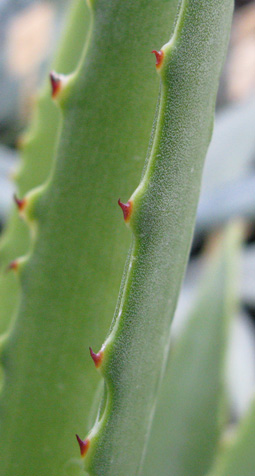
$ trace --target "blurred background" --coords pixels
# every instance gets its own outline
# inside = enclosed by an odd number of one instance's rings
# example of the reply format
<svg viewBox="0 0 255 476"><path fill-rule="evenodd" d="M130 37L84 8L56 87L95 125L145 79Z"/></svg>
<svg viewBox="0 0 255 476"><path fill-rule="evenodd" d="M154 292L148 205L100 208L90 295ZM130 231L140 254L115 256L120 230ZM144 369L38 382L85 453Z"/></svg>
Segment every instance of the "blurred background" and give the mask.
<svg viewBox="0 0 255 476"><path fill-rule="evenodd" d="M202 249L209 235L214 234L232 218L241 217L245 219L248 231L242 253L240 292L241 305L232 330L228 366L228 382L232 403L234 420L239 418L244 412L254 393L255 383L255 0L236 0L232 34L226 62L222 75L218 96L214 135L207 157L196 227L190 261L174 323L174 334L178 334L182 327L202 270ZM11 178L12 172L20 162L17 147L20 135L29 122L36 94L50 64L56 43L61 33L68 0L39 1L35 0L0 0L0 198L0 231L3 231L12 204L15 187Z"/></svg>

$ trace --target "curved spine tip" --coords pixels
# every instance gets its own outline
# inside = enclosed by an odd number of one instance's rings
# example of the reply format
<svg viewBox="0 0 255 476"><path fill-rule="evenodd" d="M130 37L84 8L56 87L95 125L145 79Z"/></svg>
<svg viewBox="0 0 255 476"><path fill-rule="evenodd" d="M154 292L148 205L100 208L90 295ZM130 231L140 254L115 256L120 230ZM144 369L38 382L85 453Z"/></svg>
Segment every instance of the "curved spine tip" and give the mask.
<svg viewBox="0 0 255 476"><path fill-rule="evenodd" d="M101 366L103 358L103 352L101 351L97 352L99 353L94 353L91 347L89 347L89 349L91 357L93 360L96 367L97 368L99 368Z"/></svg>
<svg viewBox="0 0 255 476"><path fill-rule="evenodd" d="M13 197L16 204L18 208L19 212L25 211L24 210L24 209L26 205L26 199L22 198L24 199L19 199L15 193Z"/></svg>
<svg viewBox="0 0 255 476"><path fill-rule="evenodd" d="M156 67L158 70L161 66L164 58L164 52L162 50L158 51L156 50L152 50L151 53L155 54L156 60Z"/></svg>
<svg viewBox="0 0 255 476"><path fill-rule="evenodd" d="M125 222L128 222L130 219L132 211L133 205L131 201L129 201L125 204L120 201L120 198L118 201L118 204L121 208L122 209Z"/></svg>
<svg viewBox="0 0 255 476"><path fill-rule="evenodd" d="M61 75L58 75L55 71L51 71L50 74L50 79L52 90L52 97L53 99L56 98L62 87L62 82Z"/></svg>
<svg viewBox="0 0 255 476"><path fill-rule="evenodd" d="M76 438L78 442L80 449L81 456L84 457L86 454L89 448L90 444L90 440L88 439L82 440L76 433Z"/></svg>

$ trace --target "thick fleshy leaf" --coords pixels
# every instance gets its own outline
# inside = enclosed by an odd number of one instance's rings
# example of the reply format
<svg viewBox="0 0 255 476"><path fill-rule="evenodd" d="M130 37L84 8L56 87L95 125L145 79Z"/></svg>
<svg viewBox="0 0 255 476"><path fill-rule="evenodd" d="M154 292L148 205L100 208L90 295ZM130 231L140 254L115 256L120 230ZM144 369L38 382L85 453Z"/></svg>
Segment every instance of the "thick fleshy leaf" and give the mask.
<svg viewBox="0 0 255 476"><path fill-rule="evenodd" d="M237 258L240 241L240 225L232 225L225 233L214 251L199 290L198 296L185 329L177 341L170 356L154 419L145 461L142 476L154 476L158 473L162 476L203 476L210 466L217 446L220 432L220 414L222 409L223 393L223 370L228 339L228 327L229 321L235 310L236 297Z"/></svg>
<svg viewBox="0 0 255 476"><path fill-rule="evenodd" d="M117 202L119 197L125 199L138 182L146 152L158 94L159 79L155 71L153 58L150 52L165 41L173 27L177 0L142 0L129 2L121 0L90 0L92 23L90 38L76 72L67 79L62 98L62 125L54 169L47 184L27 200L36 230L30 255L20 268L22 287L21 305L10 336L4 347L2 359L5 370L5 376L0 405L0 474L6 476L42 476L72 476L80 473L82 464L75 434L82 435L88 428L90 410L96 400L96 391L99 379L88 350L90 345L96 352L102 342L114 311L130 236L125 229ZM47 153L42 143L41 152Z"/></svg>
<svg viewBox="0 0 255 476"><path fill-rule="evenodd" d="M121 204L125 217L133 233L133 241L123 278L123 282L111 330L101 349L104 355L101 368L106 390L99 418L87 437L90 444L84 460L84 465L90 476L123 476L140 474L140 467L154 410L161 377L164 372L168 352L170 328L188 258L194 226L204 160L211 137L217 87L222 63L225 56L233 8L233 0L206 0L184 0L181 5L174 35L160 52L155 51L157 66L161 80L161 94L146 168L139 185L126 204ZM160 473L157 467L154 474Z"/></svg>
<svg viewBox="0 0 255 476"><path fill-rule="evenodd" d="M56 107L51 98L48 76L36 102L33 120L26 134L20 139L21 165L19 170L16 174L16 194L21 198L30 190L44 182L48 175L52 164L55 151L55 146L60 120L60 112ZM17 305L19 297L19 287L16 277L11 273L6 273L6 268L10 262L28 251L29 243L29 231L27 226L18 214L17 208L14 204L0 243L0 334L6 331ZM85 0L74 0L66 14L66 26L52 66L64 73L69 73L73 71L81 55L84 46L84 42L89 29L90 13Z"/></svg>
<svg viewBox="0 0 255 476"><path fill-rule="evenodd" d="M221 453L217 463L208 476L253 476L255 473L255 403L254 401L237 431L233 436L232 441L228 442L227 446Z"/></svg>

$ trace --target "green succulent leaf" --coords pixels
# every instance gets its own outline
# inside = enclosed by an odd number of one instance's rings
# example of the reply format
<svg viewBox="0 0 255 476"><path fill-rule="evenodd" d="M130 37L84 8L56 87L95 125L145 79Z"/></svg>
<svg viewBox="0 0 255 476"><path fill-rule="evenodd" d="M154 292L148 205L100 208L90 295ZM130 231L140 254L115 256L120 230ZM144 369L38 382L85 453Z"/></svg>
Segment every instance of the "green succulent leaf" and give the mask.
<svg viewBox="0 0 255 476"><path fill-rule="evenodd" d="M33 233L33 244L29 255L18 267L18 274L21 281L21 302L10 335L4 345L2 359L5 377L0 400L0 474L6 476L40 476L66 476L80 474L82 462L75 435L85 433L89 428L90 413L95 405L99 379L88 351L89 345L95 349L100 346L114 310L127 250L130 239L122 222L117 200L128 195L138 182L157 100L159 82L154 68L151 50L166 40L173 23L178 1L157 0L128 2L120 0L99 0L93 3L91 34L78 68L55 100L61 104L62 122L54 166L47 183L27 196L26 216Z"/></svg>
<svg viewBox="0 0 255 476"><path fill-rule="evenodd" d="M16 173L17 195L20 199L30 190L44 182L48 176L51 168L55 151L57 135L60 121L60 113L51 99L49 82L48 77L39 95L35 107L33 120L27 133L20 139L21 159L20 170ZM29 231L27 225L21 219L15 204L1 240L0 251L0 334L6 331L9 325L18 304L20 287L16 276L12 273L6 273L7 266L14 260L28 251L29 245ZM90 13L85 0L75 0L71 5L67 14L66 27L52 67L64 73L70 73L76 66L79 60L84 46L84 42L89 29Z"/></svg>
<svg viewBox="0 0 255 476"><path fill-rule="evenodd" d="M158 473L162 476L204 476L211 466L217 450L222 428L222 418L226 411L224 400L224 371L230 320L236 311L237 299L237 290L238 262L242 230L242 224L233 224L227 228L214 249L199 287L199 293L189 315L187 324L175 343L171 352L159 397L156 409L142 474L144 476L153 476Z"/></svg>
<svg viewBox="0 0 255 476"><path fill-rule="evenodd" d="M255 434L254 430L255 424L255 403L253 402L248 411L245 417L236 430L232 437L218 455L218 460L214 467L208 476L251 476L254 474L255 462Z"/></svg>
<svg viewBox="0 0 255 476"><path fill-rule="evenodd" d="M172 38L159 52L155 51L157 66L161 80L160 98L145 170L140 184L126 204L120 203L126 221L132 230L133 240L123 278L120 294L111 330L101 349L102 362L100 369L105 381L105 393L98 417L93 428L81 445L85 468L91 476L125 476L129 474L140 474L144 451L152 420L160 381L164 371L168 351L170 326L174 313L188 257L194 226L204 160L211 137L216 95L221 67L226 53L233 8L233 0L223 0L217 3L213 0L184 0L181 4L175 30Z"/></svg>

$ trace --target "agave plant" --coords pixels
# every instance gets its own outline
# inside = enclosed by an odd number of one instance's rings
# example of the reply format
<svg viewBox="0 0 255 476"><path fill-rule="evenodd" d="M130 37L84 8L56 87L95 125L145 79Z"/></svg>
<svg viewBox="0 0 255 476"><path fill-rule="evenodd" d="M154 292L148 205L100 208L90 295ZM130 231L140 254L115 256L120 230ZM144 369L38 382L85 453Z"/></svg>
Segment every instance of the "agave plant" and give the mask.
<svg viewBox="0 0 255 476"><path fill-rule="evenodd" d="M15 272L1 276L1 323L4 334L1 343L1 359L3 371L0 405L0 473L4 476L75 476L87 474L91 476L163 475L170 476L205 475L209 470L214 475L250 475L253 453L251 449L247 465L240 450L217 452L221 434L217 415L222 412L222 370L226 345L226 323L234 308L233 266L240 241L240 225L232 226L225 234L187 327L173 351L169 353L171 327L191 245L204 160L212 134L216 93L228 42L233 6L233 0L181 0L158 0L127 2L120 0L91 0L87 6L81 0L74 2L69 26L54 69L65 68L59 73L51 71L50 78L54 110L47 85L38 103L36 120L23 144L23 164L18 176L17 207L31 233L31 243L14 210L2 243L2 262ZM229 469L234 455L238 454L239 474ZM117 202L121 207L129 232L122 222ZM75 52L66 54L66 47L71 43ZM156 72L152 60L151 51L156 55ZM16 257L20 251L27 254L21 258ZM142 170L148 144L147 160Z"/></svg>

